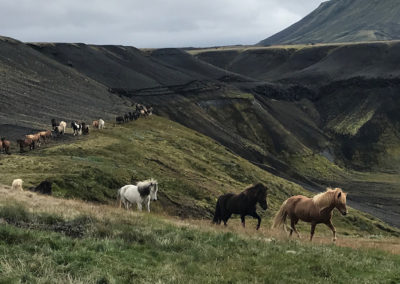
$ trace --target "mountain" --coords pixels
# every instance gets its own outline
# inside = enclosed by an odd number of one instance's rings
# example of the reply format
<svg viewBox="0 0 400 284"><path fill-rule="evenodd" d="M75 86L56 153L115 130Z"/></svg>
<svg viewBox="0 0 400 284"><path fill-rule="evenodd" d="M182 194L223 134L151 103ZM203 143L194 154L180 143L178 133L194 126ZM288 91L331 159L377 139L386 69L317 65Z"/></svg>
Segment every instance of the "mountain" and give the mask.
<svg viewBox="0 0 400 284"><path fill-rule="evenodd" d="M302 44L317 43L352 42L390 40L395 40L400 39L400 3L396 0L331 0L322 3L318 8L301 20L284 30L258 43L258 45L264 46L282 44Z"/></svg>

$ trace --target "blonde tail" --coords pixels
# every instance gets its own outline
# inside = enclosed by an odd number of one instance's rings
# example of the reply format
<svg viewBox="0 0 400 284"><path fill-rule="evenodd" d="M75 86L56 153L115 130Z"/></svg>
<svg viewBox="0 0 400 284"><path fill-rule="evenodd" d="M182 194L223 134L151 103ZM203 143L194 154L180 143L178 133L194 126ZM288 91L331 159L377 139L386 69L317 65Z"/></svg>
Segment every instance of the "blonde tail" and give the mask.
<svg viewBox="0 0 400 284"><path fill-rule="evenodd" d="M286 205L287 201L288 200L284 201L279 210L275 216L274 221L272 227L273 228L278 228L282 226L283 226L285 230L285 228L286 216L287 218Z"/></svg>

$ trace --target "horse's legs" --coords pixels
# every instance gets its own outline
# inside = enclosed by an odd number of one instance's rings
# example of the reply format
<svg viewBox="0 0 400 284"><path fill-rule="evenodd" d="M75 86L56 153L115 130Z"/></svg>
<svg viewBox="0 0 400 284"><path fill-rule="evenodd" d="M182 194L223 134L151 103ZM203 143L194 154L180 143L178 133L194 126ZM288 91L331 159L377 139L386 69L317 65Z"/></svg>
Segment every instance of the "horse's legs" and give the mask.
<svg viewBox="0 0 400 284"><path fill-rule="evenodd" d="M148 198L147 205L147 209L149 213L150 211L150 195Z"/></svg>
<svg viewBox="0 0 400 284"><path fill-rule="evenodd" d="M297 224L298 220L297 218L291 218L291 226L290 237L293 231L297 234L298 238L301 238L300 235L295 226Z"/></svg>
<svg viewBox="0 0 400 284"><path fill-rule="evenodd" d="M142 204L139 202L137 202L137 207L139 211L142 211Z"/></svg>
<svg viewBox="0 0 400 284"><path fill-rule="evenodd" d="M312 241L315 230L317 224L313 222L311 225L310 241L311 242Z"/></svg>
<svg viewBox="0 0 400 284"><path fill-rule="evenodd" d="M261 222L261 218L255 211L250 214L249 215L257 219L258 219L258 221L256 229L258 230L260 227Z"/></svg>
<svg viewBox="0 0 400 284"><path fill-rule="evenodd" d="M289 233L289 237L291 237L294 230L293 227L292 223L293 225L293 220L291 216L290 215L291 224ZM285 224L284 225L285 227Z"/></svg>
<svg viewBox="0 0 400 284"><path fill-rule="evenodd" d="M332 230L333 234L333 241L335 242L337 239L336 234L336 230L334 226L333 225L331 220L330 220L325 224Z"/></svg>
<svg viewBox="0 0 400 284"><path fill-rule="evenodd" d="M241 215L241 220L243 228L245 228L245 215Z"/></svg>
<svg viewBox="0 0 400 284"><path fill-rule="evenodd" d="M227 213L225 213L223 217L223 221L225 226L227 226L227 222L228 220L231 216L231 214Z"/></svg>

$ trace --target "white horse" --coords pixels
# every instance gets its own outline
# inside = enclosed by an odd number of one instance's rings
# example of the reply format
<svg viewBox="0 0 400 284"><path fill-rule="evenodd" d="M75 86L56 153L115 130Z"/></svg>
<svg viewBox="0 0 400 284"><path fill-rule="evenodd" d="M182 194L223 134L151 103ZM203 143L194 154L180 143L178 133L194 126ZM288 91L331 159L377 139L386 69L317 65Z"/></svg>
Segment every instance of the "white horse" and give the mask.
<svg viewBox="0 0 400 284"><path fill-rule="evenodd" d="M55 132L56 130L57 135L64 135L66 130L66 127L67 125L65 121L61 121L58 127L57 125L55 128Z"/></svg>
<svg viewBox="0 0 400 284"><path fill-rule="evenodd" d="M135 185L126 185L120 188L118 191L117 199L121 200L120 201L119 206L121 207L122 202L127 210L128 210L131 204L136 203L139 211L142 211L142 203L144 202L146 203L148 212L150 212L150 201L152 200L156 201L157 199L158 184L156 180L152 179L139 182Z"/></svg>
<svg viewBox="0 0 400 284"><path fill-rule="evenodd" d="M98 123L99 121L98 129L104 129L105 122L103 121L105 120L99 119Z"/></svg>
<svg viewBox="0 0 400 284"><path fill-rule="evenodd" d="M12 183L12 190L17 191L23 191L22 184L23 186L23 180L21 179L14 179Z"/></svg>

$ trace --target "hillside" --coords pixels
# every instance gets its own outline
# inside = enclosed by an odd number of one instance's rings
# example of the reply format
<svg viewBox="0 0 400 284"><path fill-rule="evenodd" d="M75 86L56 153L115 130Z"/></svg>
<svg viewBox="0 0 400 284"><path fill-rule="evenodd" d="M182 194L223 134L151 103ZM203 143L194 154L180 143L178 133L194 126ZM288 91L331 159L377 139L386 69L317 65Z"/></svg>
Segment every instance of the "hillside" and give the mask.
<svg viewBox="0 0 400 284"><path fill-rule="evenodd" d="M347 42L374 41L381 40L395 40L400 39L400 6L396 0L387 0L383 1L369 0L331 0L322 3L317 9L298 22L278 33L258 43L263 46L282 44L297 44L320 43Z"/></svg>
<svg viewBox="0 0 400 284"><path fill-rule="evenodd" d="M50 123L51 118L71 120L85 119L102 116L107 119L113 118L115 114L128 109L126 105L127 100L110 94L106 86L83 75L49 58L34 50L25 44L9 38L0 37L0 134L9 138L8 134L20 129L21 134L29 133L32 128L36 128L45 122Z"/></svg>
<svg viewBox="0 0 400 284"><path fill-rule="evenodd" d="M185 127L160 117L153 117L122 125L109 126L103 131L93 131L89 136L72 139L67 142L53 141L42 149L22 154L15 154L2 158L0 168L0 184L9 184L13 178L20 177L25 180L25 192L13 192L9 186L0 185L0 248L4 253L0 266L0 281L7 282L23 281L60 283L70 281L75 283L110 282L177 282L206 281L210 282L233 281L293 281L293 269L297 269L296 280L333 282L357 278L361 281L396 281L400 276L397 268L399 261L398 230L391 228L375 218L350 208L348 217L333 214L339 237L336 245L332 245L330 230L325 226L318 226L315 240L312 245L306 239L298 241L288 240L284 233L270 230L271 219L284 199L294 194L310 194L299 186L264 171L232 153L211 139ZM255 232L255 221L248 217L247 227L242 229L238 218L231 219L226 228L209 224L217 196L228 191L239 192L247 185L260 180L268 187L268 208L266 212L259 210L263 217L261 229ZM152 213L128 212L115 206L116 189L123 184L154 176L160 183L158 201L151 204ZM43 196L26 190L44 179L53 181L54 197ZM308 234L309 225L301 224L300 228L304 236ZM333 265L341 269L332 269Z"/></svg>
<svg viewBox="0 0 400 284"><path fill-rule="evenodd" d="M27 192L14 194L8 187L0 186L0 248L3 253L0 265L0 282L105 283L133 282L138 283L161 282L165 283L216 282L296 282L336 283L340 281L385 282L394 283L400 279L398 268L400 261L400 250L397 239L380 236L371 236L367 238L341 236L336 245L331 245L331 239L320 231L312 245L307 241L290 241L282 234L268 230L263 226L257 233L253 228L241 229L239 220L232 220L227 228L212 226L209 221L181 220L152 213L127 212L113 207L43 196Z"/></svg>
<svg viewBox="0 0 400 284"><path fill-rule="evenodd" d="M126 184L152 177L160 182L160 201L157 205L158 211L174 216L204 218L210 219L214 211L215 201L218 196L227 192L241 192L247 185L257 182L262 182L269 188L269 209L266 213L266 224L285 198L295 194L310 194L301 187L271 174L232 153L211 139L207 137L166 119L155 116L148 119L143 119L123 125L109 126L103 131L93 131L88 137L70 138L67 142L53 141L49 146L22 154L15 154L1 158L0 172L0 184L10 184L14 178L24 178L26 188L37 185L45 179L54 182L54 197L77 198L88 201L114 204L117 189ZM338 222L345 228L348 234L357 231L364 231L369 234L381 232L383 228L391 229L368 215L354 212L352 217L346 219L338 218Z"/></svg>

